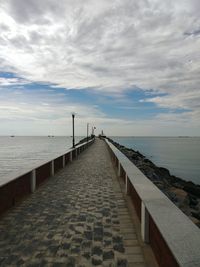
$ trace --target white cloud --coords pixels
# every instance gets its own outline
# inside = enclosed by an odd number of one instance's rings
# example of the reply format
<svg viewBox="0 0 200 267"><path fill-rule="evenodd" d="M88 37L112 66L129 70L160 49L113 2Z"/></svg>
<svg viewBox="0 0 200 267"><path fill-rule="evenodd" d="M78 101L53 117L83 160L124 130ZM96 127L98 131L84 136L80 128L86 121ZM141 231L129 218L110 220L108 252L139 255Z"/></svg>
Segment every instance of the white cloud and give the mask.
<svg viewBox="0 0 200 267"><path fill-rule="evenodd" d="M12 86L17 85L19 86L24 85L29 83L29 81L23 79L17 78L10 78L0 77L0 87L3 86Z"/></svg>
<svg viewBox="0 0 200 267"><path fill-rule="evenodd" d="M198 0L143 0L139 1L117 0L111 1L103 0L99 1L95 0L61 0L57 1L51 0L1 0L0 7L0 70L12 71L26 80L51 83L58 87L77 89L91 88L105 92L114 92L119 95L125 90L136 87L162 92L168 94L161 97L154 97L145 101L151 101L162 107L187 109L191 110L190 116L198 118L200 108L198 104L200 97L199 93L200 75L200 56L199 52L200 44L200 5ZM0 79L3 85L18 83L16 79Z"/></svg>

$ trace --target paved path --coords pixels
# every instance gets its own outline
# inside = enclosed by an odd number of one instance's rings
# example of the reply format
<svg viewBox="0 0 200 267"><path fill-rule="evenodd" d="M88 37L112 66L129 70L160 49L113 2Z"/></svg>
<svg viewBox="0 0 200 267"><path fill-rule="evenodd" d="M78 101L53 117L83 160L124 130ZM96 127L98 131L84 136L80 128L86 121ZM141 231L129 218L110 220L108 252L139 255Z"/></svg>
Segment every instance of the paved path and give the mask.
<svg viewBox="0 0 200 267"><path fill-rule="evenodd" d="M78 159L69 165L63 170L50 179L33 194L16 207L10 210L0 221L0 266L77 266L81 267L86 266L94 266L145 267L144 259L136 237L135 230L126 207L106 145L103 141L97 140L94 144L80 155Z"/></svg>

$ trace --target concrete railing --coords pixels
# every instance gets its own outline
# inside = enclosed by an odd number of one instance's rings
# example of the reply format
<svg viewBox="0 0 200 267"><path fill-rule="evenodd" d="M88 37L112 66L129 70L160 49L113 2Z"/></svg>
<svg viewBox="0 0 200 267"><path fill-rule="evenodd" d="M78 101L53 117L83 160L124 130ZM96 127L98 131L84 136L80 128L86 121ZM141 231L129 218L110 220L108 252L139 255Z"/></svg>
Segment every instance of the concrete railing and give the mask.
<svg viewBox="0 0 200 267"><path fill-rule="evenodd" d="M0 184L0 215L5 211L11 207L15 205L16 202L26 195L34 192L39 186L42 183L49 177L52 176L61 169L65 167L68 163L73 161L83 151L94 142L94 139L88 141L66 151L66 153L62 155L56 155L54 159L42 162L38 167L38 165L34 166L27 166L18 171L11 174L5 175Z"/></svg>
<svg viewBox="0 0 200 267"><path fill-rule="evenodd" d="M133 164L130 160L111 143L107 139L106 141L116 166L118 169L118 174L123 180L126 194L130 195L141 224L141 235L144 242L149 243L153 250L159 266L166 267L200 267L200 229L178 208Z"/></svg>

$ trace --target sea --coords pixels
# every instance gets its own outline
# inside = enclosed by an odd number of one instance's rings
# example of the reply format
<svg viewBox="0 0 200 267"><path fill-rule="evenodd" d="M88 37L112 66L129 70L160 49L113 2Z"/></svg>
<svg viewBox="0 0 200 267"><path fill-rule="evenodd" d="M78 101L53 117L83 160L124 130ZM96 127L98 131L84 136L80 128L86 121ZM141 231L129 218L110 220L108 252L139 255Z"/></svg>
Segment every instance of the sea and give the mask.
<svg viewBox="0 0 200 267"><path fill-rule="evenodd" d="M200 184L200 137L110 137L115 141L125 146L141 152L145 156L148 158L158 166L168 168L171 174L175 175L185 180L192 181L195 183ZM42 162L53 159L55 156L63 154L70 148L72 147L72 137L21 137L17 136L11 137L1 137L0 139L0 184L6 180L9 180L9 177L16 173L18 173L26 167L31 169L31 166L40 165ZM76 137L74 142L78 143L83 137Z"/></svg>
<svg viewBox="0 0 200 267"><path fill-rule="evenodd" d="M181 178L187 181L191 181L197 184L200 184L200 137L110 137L115 141L129 148L131 148L142 153L145 157L149 159L158 166L167 168L171 174Z"/></svg>
<svg viewBox="0 0 200 267"><path fill-rule="evenodd" d="M0 136L0 184L8 181L15 173L19 174L21 169L22 173L23 170L30 169L30 171L32 166L39 166L42 162L50 160L56 157L56 156L64 154L66 151L72 147L72 137L59 137L53 136L45 137L34 137L28 136L24 137L20 136ZM75 137L75 143L78 143L83 137Z"/></svg>

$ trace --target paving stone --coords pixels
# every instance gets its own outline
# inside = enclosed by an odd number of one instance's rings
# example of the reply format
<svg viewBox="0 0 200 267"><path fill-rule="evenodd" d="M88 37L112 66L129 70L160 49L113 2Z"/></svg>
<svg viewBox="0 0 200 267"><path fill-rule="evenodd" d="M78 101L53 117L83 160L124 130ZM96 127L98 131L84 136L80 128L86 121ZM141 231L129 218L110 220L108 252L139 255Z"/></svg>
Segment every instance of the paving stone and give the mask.
<svg viewBox="0 0 200 267"><path fill-rule="evenodd" d="M131 240L123 240L124 245L125 247L132 246L138 246L139 245L138 240L134 239L129 239Z"/></svg>
<svg viewBox="0 0 200 267"><path fill-rule="evenodd" d="M92 259L92 263L95 267L96 266L102 265L102 257L97 256L93 256Z"/></svg>
<svg viewBox="0 0 200 267"><path fill-rule="evenodd" d="M120 229L121 233L129 233L127 234L131 233L135 233L135 230L134 232L133 227L121 227Z"/></svg>
<svg viewBox="0 0 200 267"><path fill-rule="evenodd" d="M115 235L117 236L113 236L113 243L122 243L123 241L123 237L119 235Z"/></svg>
<svg viewBox="0 0 200 267"><path fill-rule="evenodd" d="M128 254L127 256L126 254L127 261L130 263L143 263L144 261L144 259L142 255L140 254Z"/></svg>
<svg viewBox="0 0 200 267"><path fill-rule="evenodd" d="M103 259L104 261L109 260L115 259L114 258L114 254L113 250L106 250L108 251L104 251L103 254Z"/></svg>
<svg viewBox="0 0 200 267"><path fill-rule="evenodd" d="M123 239L126 240L134 240L135 239L136 241L137 237L136 234L132 233L123 233Z"/></svg>
<svg viewBox="0 0 200 267"><path fill-rule="evenodd" d="M128 265L128 263L126 259L118 259L117 263L117 267L127 267Z"/></svg>
<svg viewBox="0 0 200 267"><path fill-rule="evenodd" d="M103 252L101 247L97 246L94 246L92 249L92 255L98 255L98 256L102 255Z"/></svg>
<svg viewBox="0 0 200 267"><path fill-rule="evenodd" d="M124 253L125 251L125 247L124 249L123 243L117 243L113 245L113 249L119 252Z"/></svg>
<svg viewBox="0 0 200 267"><path fill-rule="evenodd" d="M141 248L138 246L127 246L129 247L125 247L125 254L142 254Z"/></svg>
<svg viewBox="0 0 200 267"><path fill-rule="evenodd" d="M128 263L128 267L149 267L145 265L147 264L141 263Z"/></svg>

